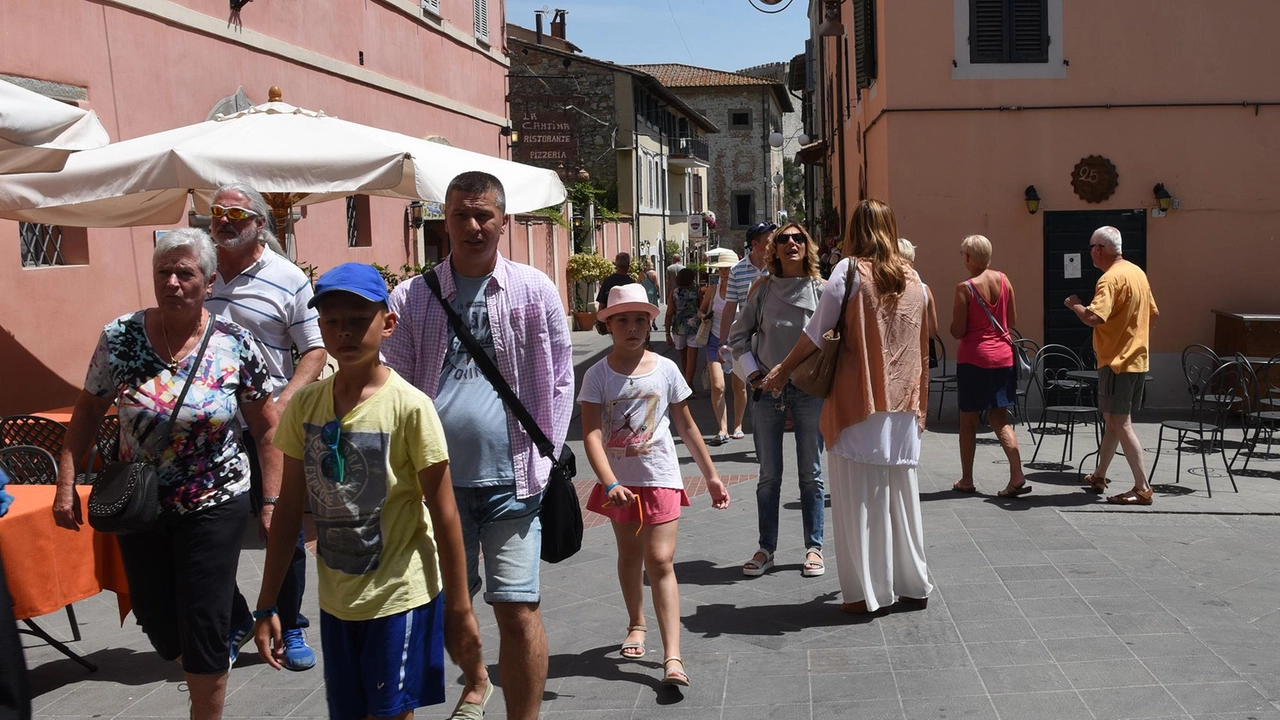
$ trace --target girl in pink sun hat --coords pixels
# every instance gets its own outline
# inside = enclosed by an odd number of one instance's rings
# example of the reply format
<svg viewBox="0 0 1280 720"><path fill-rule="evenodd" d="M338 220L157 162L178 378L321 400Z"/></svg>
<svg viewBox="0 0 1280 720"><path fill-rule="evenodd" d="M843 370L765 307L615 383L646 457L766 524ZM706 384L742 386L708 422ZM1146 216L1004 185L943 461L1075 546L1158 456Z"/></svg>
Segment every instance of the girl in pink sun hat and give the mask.
<svg viewBox="0 0 1280 720"><path fill-rule="evenodd" d="M702 474L715 509L725 509L730 501L726 487L720 479L687 406L691 391L675 362L645 349L650 324L659 311L638 283L612 288L606 308L597 315L614 339L613 351L585 373L580 396L585 453L599 481L593 488L586 509L610 518L618 546L618 577L629 618L628 633L620 649L624 658L637 659L645 656L646 623L643 611L643 577L647 573L651 586L652 600L664 648L663 683L688 687L691 681L680 655L680 625L679 592L673 564L681 506L689 506L671 430L673 424Z"/></svg>

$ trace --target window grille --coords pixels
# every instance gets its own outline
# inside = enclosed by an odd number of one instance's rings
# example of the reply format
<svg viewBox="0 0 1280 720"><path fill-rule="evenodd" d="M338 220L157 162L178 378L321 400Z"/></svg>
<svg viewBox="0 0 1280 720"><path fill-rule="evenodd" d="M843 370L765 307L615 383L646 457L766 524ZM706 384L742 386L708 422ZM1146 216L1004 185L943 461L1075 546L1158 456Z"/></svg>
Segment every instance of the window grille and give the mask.
<svg viewBox="0 0 1280 720"><path fill-rule="evenodd" d="M61 266L66 264L62 252L63 230L60 226L21 222L19 226L22 266L29 267Z"/></svg>
<svg viewBox="0 0 1280 720"><path fill-rule="evenodd" d="M347 238L349 247L359 247L357 200L356 196L348 196L346 199L346 216Z"/></svg>

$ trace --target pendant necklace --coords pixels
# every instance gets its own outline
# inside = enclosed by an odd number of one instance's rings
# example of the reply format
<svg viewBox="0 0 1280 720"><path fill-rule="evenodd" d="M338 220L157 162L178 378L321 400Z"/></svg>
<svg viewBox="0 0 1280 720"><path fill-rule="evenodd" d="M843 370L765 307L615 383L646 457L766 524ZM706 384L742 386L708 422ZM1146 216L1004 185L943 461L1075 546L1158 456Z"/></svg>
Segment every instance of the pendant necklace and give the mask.
<svg viewBox="0 0 1280 720"><path fill-rule="evenodd" d="M172 373L176 373L178 367L181 359L175 356L172 350L170 341L167 334L167 330L162 317L160 319L161 323L162 333L165 343L167 352L170 358L168 365ZM200 325L203 326L203 317Z"/></svg>

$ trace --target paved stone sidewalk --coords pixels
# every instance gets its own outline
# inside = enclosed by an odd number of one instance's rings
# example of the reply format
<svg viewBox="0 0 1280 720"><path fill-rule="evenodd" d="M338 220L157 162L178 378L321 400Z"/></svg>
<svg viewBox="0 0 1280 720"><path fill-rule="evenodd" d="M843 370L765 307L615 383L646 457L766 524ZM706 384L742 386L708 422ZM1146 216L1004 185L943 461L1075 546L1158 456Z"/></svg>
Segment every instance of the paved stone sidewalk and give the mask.
<svg viewBox="0 0 1280 720"><path fill-rule="evenodd" d="M1257 477L1237 477L1240 493L1233 493L1225 476L1215 477L1213 498L1205 497L1203 477L1188 473L1175 485L1172 464L1163 461L1156 481L1161 491L1151 508L1115 508L1077 485L1074 471L1027 469L1036 491L1016 501L994 498L1008 471L998 448L984 442L978 449L978 496L950 492L957 471L954 419L945 414L925 437L920 479L929 567L938 589L927 610L859 620L842 615L834 557L824 578L802 579L803 547L795 484L785 484L778 565L763 578L743 578L739 568L755 547L754 456L749 439L710 449L722 475L734 477L731 508L714 512L705 493L697 496L681 521L677 572L681 583L683 652L694 686L683 693L659 684L662 644L650 613L649 657L625 661L616 654L627 624L616 580L612 533L605 526L588 529L583 552L563 564L543 567L544 611L552 657L543 715L549 718L815 719L820 718L1036 718L1200 718L1280 720L1280 517L1267 514L1280 509L1280 461L1259 462ZM133 623L116 628L114 596L106 593L76 605L85 637L74 645L103 668L94 675L26 637L39 717L186 717L186 693L177 667L158 661ZM232 672L227 717L325 717L322 671L275 672L248 656ZM240 571L242 588L255 595L264 551L247 538ZM609 346L607 339L574 334L580 371ZM497 635L490 610L480 609L487 657L496 673ZM54 613L40 622L58 637L69 637L65 613ZM451 684L446 705L418 712L418 718L446 718L458 694ZM1155 424L1139 423L1143 446L1155 448ZM1059 456L1061 438L1049 437L1041 455ZM1124 489L1125 461L1117 459L1114 488ZM306 608L316 618L314 571ZM1025 460L1031 457L1030 437L1020 428ZM505 718L499 697L487 717ZM583 481L591 474L581 453ZM698 473L685 457L685 475ZM700 406L695 419L710 420Z"/></svg>

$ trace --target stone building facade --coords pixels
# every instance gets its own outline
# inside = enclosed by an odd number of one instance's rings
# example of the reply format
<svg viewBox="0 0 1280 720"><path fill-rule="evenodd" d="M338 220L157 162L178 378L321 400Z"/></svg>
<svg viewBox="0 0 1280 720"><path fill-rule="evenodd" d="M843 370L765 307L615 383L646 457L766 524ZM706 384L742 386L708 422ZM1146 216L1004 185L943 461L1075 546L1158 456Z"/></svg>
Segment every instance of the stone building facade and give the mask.
<svg viewBox="0 0 1280 720"><path fill-rule="evenodd" d="M707 206L717 217L718 245L742 252L743 231L757 222L776 220L778 210L782 209L781 184L775 185L773 181L783 170L782 152L774 150L769 143L770 133L784 131L784 114L795 112L791 97L782 81L679 64L633 66L659 79L687 104L719 126L722 131L709 139L711 184Z"/></svg>

